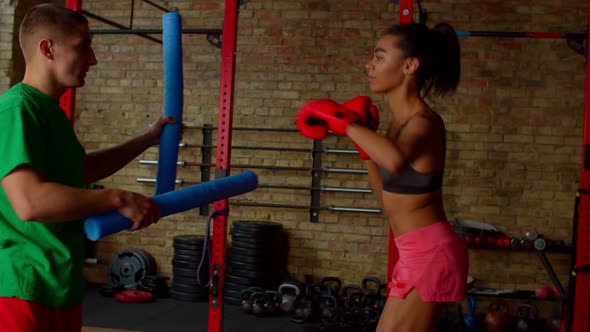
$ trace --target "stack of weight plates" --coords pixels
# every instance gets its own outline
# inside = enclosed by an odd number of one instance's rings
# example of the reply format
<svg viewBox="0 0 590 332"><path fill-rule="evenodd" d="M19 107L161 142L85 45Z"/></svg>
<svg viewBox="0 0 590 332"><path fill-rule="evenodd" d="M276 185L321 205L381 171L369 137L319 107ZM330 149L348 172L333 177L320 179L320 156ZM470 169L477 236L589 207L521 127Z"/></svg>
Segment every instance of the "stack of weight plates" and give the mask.
<svg viewBox="0 0 590 332"><path fill-rule="evenodd" d="M282 225L276 222L264 221L233 221L231 231L232 245L228 252L228 272L225 276L224 293L224 300L229 304L241 305L240 293L243 289L254 286L266 289L276 290L286 274L285 242L283 238Z"/></svg>
<svg viewBox="0 0 590 332"><path fill-rule="evenodd" d="M170 292L170 297L177 300L192 302L200 302L207 301L209 288L207 283L209 280L209 258L207 253L203 258L203 250L204 236L192 235L180 235L173 238L173 243L174 253L172 262L173 268L173 277L172 288ZM200 264L201 266L200 272L197 271Z"/></svg>
<svg viewBox="0 0 590 332"><path fill-rule="evenodd" d="M108 269L108 276L110 281L110 285L115 288L119 287L123 287L126 289L137 289L141 281L149 275L155 275L156 271L156 264L154 259L147 251L140 249L135 249L131 250L125 250L114 255Z"/></svg>

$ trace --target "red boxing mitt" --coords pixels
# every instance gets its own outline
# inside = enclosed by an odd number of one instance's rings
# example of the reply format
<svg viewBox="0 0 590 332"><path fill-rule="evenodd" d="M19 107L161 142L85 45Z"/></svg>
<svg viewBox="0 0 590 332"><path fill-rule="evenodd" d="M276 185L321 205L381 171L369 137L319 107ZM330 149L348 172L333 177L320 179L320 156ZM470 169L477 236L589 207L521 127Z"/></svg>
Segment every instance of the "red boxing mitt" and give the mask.
<svg viewBox="0 0 590 332"><path fill-rule="evenodd" d="M377 107L373 104L371 99L367 96L360 96L347 101L341 105L352 110L366 120L365 121L364 125L374 131L378 129L380 121L379 114ZM370 158L355 142L354 144L360 156L363 160L369 160Z"/></svg>
<svg viewBox="0 0 590 332"><path fill-rule="evenodd" d="M365 119L362 118L361 115L329 99L321 99L307 102L299 111L296 118L296 124L300 132L305 136L312 139L323 139L327 137L329 130L339 135L346 135L346 127L351 123L355 122L364 123Z"/></svg>

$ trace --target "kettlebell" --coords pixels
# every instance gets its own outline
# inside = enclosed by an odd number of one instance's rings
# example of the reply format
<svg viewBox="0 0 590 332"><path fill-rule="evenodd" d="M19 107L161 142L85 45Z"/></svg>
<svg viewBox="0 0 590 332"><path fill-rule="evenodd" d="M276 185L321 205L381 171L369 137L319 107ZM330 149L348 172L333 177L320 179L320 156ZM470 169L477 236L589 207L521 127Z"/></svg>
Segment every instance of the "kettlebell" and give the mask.
<svg viewBox="0 0 590 332"><path fill-rule="evenodd" d="M332 294L325 294L325 290L322 294L323 295L334 295L338 294L342 286L342 280L336 277L328 276L321 279L320 284L322 285L330 288L330 293Z"/></svg>
<svg viewBox="0 0 590 332"><path fill-rule="evenodd" d="M241 307L243 312L249 314L252 312L252 304L250 300L252 294L255 290L252 288L246 288L240 292L240 297L242 301L242 303Z"/></svg>
<svg viewBox="0 0 590 332"><path fill-rule="evenodd" d="M366 293L376 294L378 291L381 284L380 280L379 279L375 277L367 276L362 280L361 285L363 293L368 294Z"/></svg>
<svg viewBox="0 0 590 332"><path fill-rule="evenodd" d="M492 302L488 307L487 313L484 320L485 327L488 332L504 332L506 329L508 321L508 308L506 303L500 300L495 300L497 301Z"/></svg>
<svg viewBox="0 0 590 332"><path fill-rule="evenodd" d="M280 305L280 310L286 313L293 313L295 310L295 302L300 293L300 289L297 285L290 283L284 283L279 286L278 291L282 298Z"/></svg>
<svg viewBox="0 0 590 332"><path fill-rule="evenodd" d="M528 304L519 304L517 308L518 316L516 323L516 329L518 332L522 332L535 331L535 324L537 317L537 310L536 306Z"/></svg>
<svg viewBox="0 0 590 332"><path fill-rule="evenodd" d="M268 296L268 302L266 305L266 309L269 314L277 314L281 311L280 306L282 299L280 292L267 290L266 293Z"/></svg>
<svg viewBox="0 0 590 332"><path fill-rule="evenodd" d="M252 304L252 314L256 316L264 316L267 312L266 308L267 309L269 301L269 295L265 292L255 292L251 294L250 301Z"/></svg>
<svg viewBox="0 0 590 332"><path fill-rule="evenodd" d="M330 295L326 295L321 297L320 302L320 307L321 315L322 319L325 319L332 320L337 318L338 301L337 300L334 296Z"/></svg>

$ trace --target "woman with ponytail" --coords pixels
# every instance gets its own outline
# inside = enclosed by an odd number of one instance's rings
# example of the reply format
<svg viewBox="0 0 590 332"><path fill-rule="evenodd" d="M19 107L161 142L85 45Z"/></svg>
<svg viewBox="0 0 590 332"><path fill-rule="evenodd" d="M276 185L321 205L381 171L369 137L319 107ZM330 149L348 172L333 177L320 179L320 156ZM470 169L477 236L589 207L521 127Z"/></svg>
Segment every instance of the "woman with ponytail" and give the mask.
<svg viewBox="0 0 590 332"><path fill-rule="evenodd" d="M346 134L371 158L365 162L369 173L369 181L393 232L400 257L396 263L389 284L390 292L377 328L378 332L401 332L434 331L444 303L461 301L465 298L468 267L467 248L447 220L443 205L442 190L446 145L446 133L443 119L424 101L427 95L443 96L456 90L460 76L460 49L458 39L453 28L447 24L440 24L431 29L421 23L391 26L377 42L372 59L366 65L370 87L373 92L385 94L391 113L387 134L383 136L359 124L351 124L346 129Z"/></svg>

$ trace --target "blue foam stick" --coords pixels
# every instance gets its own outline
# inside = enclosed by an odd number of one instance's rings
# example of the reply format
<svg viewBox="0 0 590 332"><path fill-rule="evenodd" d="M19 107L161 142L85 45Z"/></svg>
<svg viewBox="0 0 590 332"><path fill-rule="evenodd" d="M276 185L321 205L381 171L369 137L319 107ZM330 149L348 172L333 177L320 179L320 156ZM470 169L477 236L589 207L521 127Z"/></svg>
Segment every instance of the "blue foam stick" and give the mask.
<svg viewBox="0 0 590 332"><path fill-rule="evenodd" d="M257 188L258 184L258 179L256 174L250 170L236 175L234 175L169 192L151 197L151 198L160 208L162 217L186 211L203 205L234 196L249 192ZM125 217L115 210L109 212L93 216L86 219L84 223L84 230L88 239L94 241L106 236L128 229L132 226L132 221Z"/></svg>
<svg viewBox="0 0 590 332"><path fill-rule="evenodd" d="M164 126L160 139L160 143L155 190L155 195L166 193L175 189L176 169L178 154L178 146L180 134L182 127L183 91L183 74L181 38L182 40L181 15L177 12L169 12L162 15L163 29L163 56L164 78L164 98L163 115L172 117L176 119L176 123Z"/></svg>

